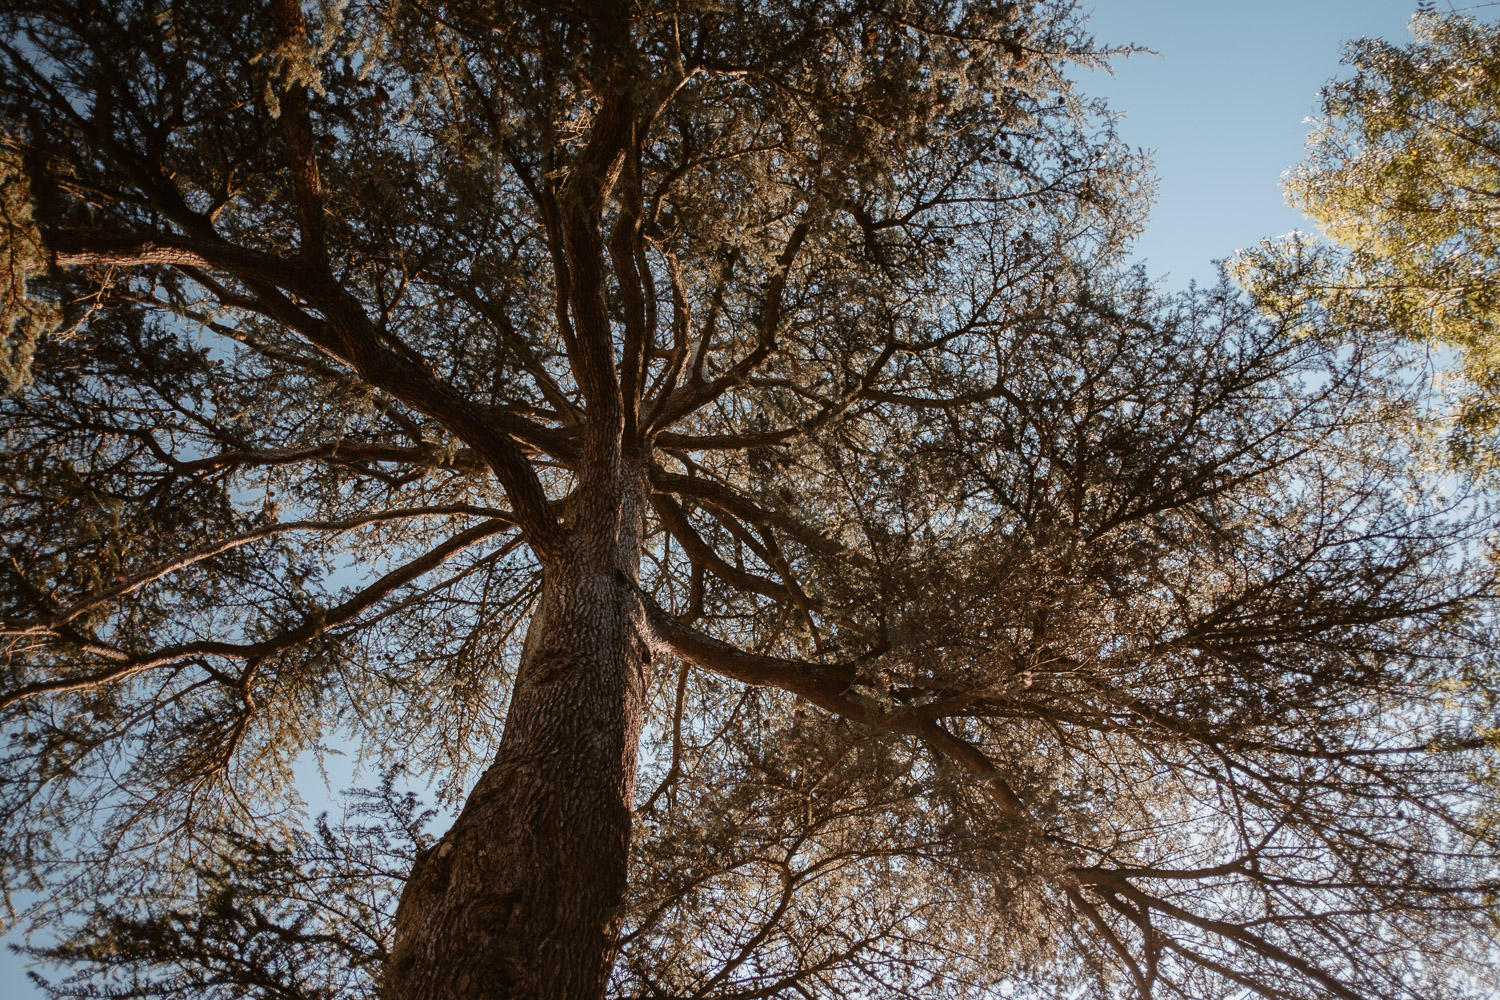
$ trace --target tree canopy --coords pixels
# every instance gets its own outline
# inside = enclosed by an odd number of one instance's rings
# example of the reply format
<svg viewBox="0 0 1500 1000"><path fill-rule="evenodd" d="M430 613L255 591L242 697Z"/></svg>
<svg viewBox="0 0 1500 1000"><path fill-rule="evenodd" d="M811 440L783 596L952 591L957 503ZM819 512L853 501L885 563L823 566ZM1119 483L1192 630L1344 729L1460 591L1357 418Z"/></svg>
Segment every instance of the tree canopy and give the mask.
<svg viewBox="0 0 1500 1000"><path fill-rule="evenodd" d="M1464 464L1478 468L1493 467L1500 412L1500 210L1500 27L1466 17L1428 12L1412 19L1413 41L1404 45L1368 38L1350 44L1344 58L1354 75L1328 85L1310 142L1308 160L1288 176L1287 193L1292 204L1316 220L1334 248L1308 247L1297 241L1251 253L1243 263L1264 269L1251 283L1285 309L1310 308L1312 324L1321 328L1390 329L1413 341L1455 347L1463 360L1454 453Z"/></svg>
<svg viewBox="0 0 1500 1000"><path fill-rule="evenodd" d="M1479 499L1435 489L1404 443L1399 351L1298 335L1302 315L1265 310L1227 285L1171 296L1122 264L1150 186L1103 106L1075 92L1068 69L1105 60L1073 3L788 2L616 4L9 1L0 6L7 396L2 403L0 852L6 885L36 892L40 955L73 963L56 996L1097 997L1437 998L1486 995L1494 985L1495 811L1493 709L1473 679L1491 669L1494 578ZM344 818L304 822L293 781L297 764L340 747L382 778ZM462 811L441 837L411 787Z"/></svg>

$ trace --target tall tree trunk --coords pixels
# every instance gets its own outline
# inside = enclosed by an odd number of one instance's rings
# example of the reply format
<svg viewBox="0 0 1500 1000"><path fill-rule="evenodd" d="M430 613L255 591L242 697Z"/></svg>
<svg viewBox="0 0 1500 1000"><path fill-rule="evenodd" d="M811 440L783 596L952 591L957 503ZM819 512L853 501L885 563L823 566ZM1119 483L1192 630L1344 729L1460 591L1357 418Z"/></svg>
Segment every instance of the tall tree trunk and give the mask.
<svg viewBox="0 0 1500 1000"><path fill-rule="evenodd" d="M629 516L620 546L625 568L575 550L545 568L541 601L529 630L505 731L494 762L477 784L455 824L435 847L418 859L397 910L395 940L382 991L385 1000L445 1000L523 998L530 1000L600 1000L614 959L619 907L624 894L638 741L649 669L649 653L632 626L638 536Z"/></svg>

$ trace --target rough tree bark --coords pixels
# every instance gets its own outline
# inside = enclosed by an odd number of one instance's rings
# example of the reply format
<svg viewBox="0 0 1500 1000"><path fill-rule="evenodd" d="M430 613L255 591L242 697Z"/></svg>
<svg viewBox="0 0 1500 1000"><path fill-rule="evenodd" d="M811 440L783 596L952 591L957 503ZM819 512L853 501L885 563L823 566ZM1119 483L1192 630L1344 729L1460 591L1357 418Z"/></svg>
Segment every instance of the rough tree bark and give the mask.
<svg viewBox="0 0 1500 1000"><path fill-rule="evenodd" d="M636 588L643 494L639 488L625 492L616 559L600 558L578 541L545 568L542 595L531 621L504 734L495 759L475 787L451 830L416 863L397 910L395 940L382 992L387 1000L536 998L578 1000L601 997L616 951L619 906L624 895L637 755L651 656L643 636Z"/></svg>

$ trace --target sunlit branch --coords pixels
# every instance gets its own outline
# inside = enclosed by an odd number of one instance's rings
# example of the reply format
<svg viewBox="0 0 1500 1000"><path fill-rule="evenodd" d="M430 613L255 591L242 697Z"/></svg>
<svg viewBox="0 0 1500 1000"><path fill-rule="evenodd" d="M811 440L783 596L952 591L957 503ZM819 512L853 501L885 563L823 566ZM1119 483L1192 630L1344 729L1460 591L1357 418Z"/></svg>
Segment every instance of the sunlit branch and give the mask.
<svg viewBox="0 0 1500 1000"><path fill-rule="evenodd" d="M567 424L573 425L582 422L582 413L548 372L527 338L521 335L503 309L485 299L475 288L444 279L438 275L424 275L425 279L454 295L474 309L495 329L529 375L535 380L538 389L557 411L560 419Z"/></svg>
<svg viewBox="0 0 1500 1000"><path fill-rule="evenodd" d="M767 284L764 301L756 320L756 344L747 355L733 364L721 375L709 382L695 380L677 388L654 409L650 425L642 428L647 433L668 426L717 399L749 377L775 350L786 282L792 266L810 230L810 223L804 220L793 229Z"/></svg>
<svg viewBox="0 0 1500 1000"><path fill-rule="evenodd" d="M295 204L302 241L301 259L323 277L328 273L328 255L324 235L324 209L321 183L314 150L307 87L302 80L288 79L282 81L279 96L282 130L289 151ZM272 11L276 29L276 40L289 62L295 48L308 46L307 27L299 0L273 0ZM282 67L282 73L290 75L288 68Z"/></svg>
<svg viewBox="0 0 1500 1000"><path fill-rule="evenodd" d="M195 564L259 540L290 532L313 531L338 534L371 524L400 519L462 515L476 515L514 524L514 519L505 511L464 504L455 504L381 511L342 520L301 520L268 524L164 563L106 589L73 602L65 611L45 622L31 623L6 623L0 627L8 634L24 634L49 631L72 621L99 605L133 593L147 585Z"/></svg>
<svg viewBox="0 0 1500 1000"><path fill-rule="evenodd" d="M866 565L866 558L820 531L804 524L795 518L767 509L731 487L712 480L666 472L657 466L649 470L652 488L660 493L689 497L717 506L743 521L774 526L810 549L843 557L858 565Z"/></svg>
<svg viewBox="0 0 1500 1000"><path fill-rule="evenodd" d="M1150 1000L1152 987L1152 983L1124 943L1092 902L1088 901L1078 889L1070 887L1064 891L1067 897L1079 911L1083 913L1119 960L1124 964L1138 990L1141 1000Z"/></svg>
<svg viewBox="0 0 1500 1000"><path fill-rule="evenodd" d="M650 305L647 289L651 274L641 266L642 197L639 167L640 147L633 125L618 198L619 213L607 245L616 279L616 288L621 300L625 331L618 368L624 412L623 434L629 439L635 439L647 361L653 338L652 330L648 328Z"/></svg>
<svg viewBox="0 0 1500 1000"><path fill-rule="evenodd" d="M475 448L502 482L530 543L544 560L560 552L565 532L551 515L546 495L529 462L510 436L526 439L533 425L516 415L481 411L424 366L391 349L372 330L356 299L328 281L311 280L292 262L218 241L161 234L122 236L66 233L53 236L52 245L58 266L133 266L153 264L223 270L245 280L297 291L324 314L325 320L314 320L298 309L272 304L278 317L336 360L352 368L363 380L444 424Z"/></svg>
<svg viewBox="0 0 1500 1000"><path fill-rule="evenodd" d="M21 701L38 696L92 689L104 684L118 682L143 672L189 659L208 656L235 659L250 659L273 655L316 638L335 626L351 620L398 588L428 572L479 542L514 527L513 520L488 520L456 536L422 556L385 575L340 604L298 626L255 643L238 643L210 640L185 643L142 654L131 654L117 649L110 658L118 661L113 665L82 678L61 678L29 684L0 694L0 711Z"/></svg>
<svg viewBox="0 0 1500 1000"><path fill-rule="evenodd" d="M433 445L415 447L356 441L334 441L316 445L261 450L227 451L197 459L172 463L174 472L189 474L201 471L216 471L230 468L279 466L315 461L350 463L393 463L430 468L449 468L473 471L481 467L476 455L470 451L448 453Z"/></svg>
<svg viewBox="0 0 1500 1000"><path fill-rule="evenodd" d="M704 566L730 586L781 601L790 601L793 597L786 588L766 578L732 566L726 561L697 533L676 501L666 494L657 494L652 497L652 504L666 529L682 544L690 559Z"/></svg>
<svg viewBox="0 0 1500 1000"><path fill-rule="evenodd" d="M1361 996L1332 976L1308 961L1288 952L1260 936L1237 924L1198 916L1159 897L1146 893L1124 879L1109 884L1111 888L1143 907L1153 909L1230 941L1317 982L1331 993L1345 1000L1364 1000Z"/></svg>
<svg viewBox="0 0 1500 1000"><path fill-rule="evenodd" d="M855 664L820 664L779 658L750 653L693 629L665 611L643 592L640 598L643 615L642 629L666 650L700 667L749 684L771 686L807 697L812 702L833 711L858 711L858 705L846 697L858 673Z"/></svg>

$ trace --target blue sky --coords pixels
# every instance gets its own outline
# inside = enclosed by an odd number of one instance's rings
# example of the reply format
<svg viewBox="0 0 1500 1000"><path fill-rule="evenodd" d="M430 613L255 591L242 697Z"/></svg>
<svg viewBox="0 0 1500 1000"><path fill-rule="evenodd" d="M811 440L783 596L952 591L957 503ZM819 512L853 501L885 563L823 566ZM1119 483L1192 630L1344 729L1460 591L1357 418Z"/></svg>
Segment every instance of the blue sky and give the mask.
<svg viewBox="0 0 1500 1000"><path fill-rule="evenodd" d="M1367 35L1404 39L1414 0L1099 0L1092 5L1094 34L1105 44L1138 44L1156 52L1117 62L1113 76L1091 73L1080 81L1085 92L1102 96L1125 115L1118 132L1132 146L1154 151L1159 194L1146 232L1138 244L1137 256L1172 289L1215 280L1213 262L1263 238L1308 226L1299 214L1285 205L1280 188L1281 174L1299 160L1321 85L1342 71L1338 62L1343 41ZM0 952L0 997L22 1000L43 995L26 981L19 958ZM1468 8L1477 16L1500 12L1500 4L1439 3L1440 8Z"/></svg>
<svg viewBox="0 0 1500 1000"><path fill-rule="evenodd" d="M1321 85L1342 72L1339 61L1343 41L1368 35L1405 40L1413 0L1094 0L1092 26L1099 41L1111 44L1135 43L1157 52L1117 61L1113 77L1094 73L1080 80L1084 90L1104 97L1124 116L1118 132L1131 146L1153 151L1159 186L1151 221L1136 251L1154 276L1164 276L1172 288L1215 280L1213 261L1268 236L1311 227L1299 213L1285 205L1280 186L1281 173L1299 161ZM1471 13L1485 15L1498 5L1486 4Z"/></svg>

